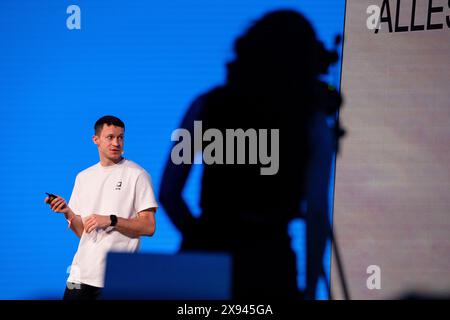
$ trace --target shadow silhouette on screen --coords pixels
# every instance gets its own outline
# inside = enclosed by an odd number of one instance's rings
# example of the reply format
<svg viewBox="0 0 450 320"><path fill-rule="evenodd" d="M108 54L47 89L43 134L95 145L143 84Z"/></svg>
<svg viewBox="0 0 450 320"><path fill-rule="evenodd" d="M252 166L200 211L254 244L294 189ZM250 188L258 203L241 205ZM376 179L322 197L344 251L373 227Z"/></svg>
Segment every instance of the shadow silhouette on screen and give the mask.
<svg viewBox="0 0 450 320"><path fill-rule="evenodd" d="M188 161L174 161L174 150L178 150L179 144L175 143L165 168L160 188L160 201L173 223L183 236L182 252L196 251L227 252L233 257L232 298L275 298L296 299L304 297L297 287L296 259L288 232L288 224L293 218L305 217L307 224L307 297L314 299L318 279L323 270L322 261L329 231L328 210L328 191L331 163L337 148L337 139L342 133L337 120L330 126L329 118L334 119L341 104L341 98L338 92L319 79L337 59L337 52L327 50L317 38L309 21L300 13L290 10L281 10L268 13L254 23L234 44L235 58L227 66L226 84L214 88L198 97L187 110L180 127L192 137L199 133L196 127L201 122L203 132L209 131L212 135L202 139L201 150L191 145L178 156ZM201 186L200 206L202 210L199 219L193 216L182 194L195 158L201 152L205 162ZM226 136L231 130L242 135L231 148L213 147L230 143L217 140ZM307 210L302 213L301 204L304 199L307 203ZM272 167L268 174L263 174L262 168ZM264 140L260 133L265 130L269 136ZM205 155L218 161L207 161ZM260 157L263 153L272 161Z"/></svg>

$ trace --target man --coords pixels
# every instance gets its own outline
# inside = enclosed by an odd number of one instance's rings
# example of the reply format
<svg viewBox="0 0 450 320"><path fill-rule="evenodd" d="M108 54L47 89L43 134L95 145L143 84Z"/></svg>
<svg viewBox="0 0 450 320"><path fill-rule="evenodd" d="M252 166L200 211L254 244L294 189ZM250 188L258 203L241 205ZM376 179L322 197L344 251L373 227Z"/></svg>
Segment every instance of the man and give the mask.
<svg viewBox="0 0 450 320"><path fill-rule="evenodd" d="M100 158L100 162L84 170L77 175L71 198L67 206L65 199L58 196L49 203L54 212L63 213L69 224L70 229L80 238L79 246L72 263L71 269L63 299L67 300L86 299L96 299L100 296L101 290L104 286L104 271L107 252L112 251L134 252L138 250L141 236L152 236L155 231L155 214L157 206L150 177L146 171L135 163L122 157L124 142L124 133L125 125L121 120L113 116L104 116L95 123L93 141L97 146ZM45 201L49 201L48 196Z"/></svg>

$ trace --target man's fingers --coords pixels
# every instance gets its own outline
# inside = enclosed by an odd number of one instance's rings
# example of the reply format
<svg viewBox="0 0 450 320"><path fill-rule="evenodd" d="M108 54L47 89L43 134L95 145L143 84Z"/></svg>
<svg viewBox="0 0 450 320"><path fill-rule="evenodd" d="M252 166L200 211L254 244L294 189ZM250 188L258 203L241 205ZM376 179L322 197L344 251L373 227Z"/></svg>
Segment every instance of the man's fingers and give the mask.
<svg viewBox="0 0 450 320"><path fill-rule="evenodd" d="M65 200L58 196L52 200L50 204L53 204L62 199L63 200Z"/></svg>
<svg viewBox="0 0 450 320"><path fill-rule="evenodd" d="M84 226L84 230L88 233L98 228L99 224L98 223L97 218L95 214L93 214L89 216L83 221Z"/></svg>
<svg viewBox="0 0 450 320"><path fill-rule="evenodd" d="M52 209L56 207L60 202L65 202L65 200L64 199L60 197L57 197L51 201L50 205Z"/></svg>
<svg viewBox="0 0 450 320"><path fill-rule="evenodd" d="M57 212L59 207L60 207L61 203L62 202L58 202L53 206L52 210L56 212Z"/></svg>
<svg viewBox="0 0 450 320"><path fill-rule="evenodd" d="M87 233L90 233L94 228L95 230L96 225L97 225L96 221L92 219L89 220L91 221L86 221L85 225L85 229Z"/></svg>
<svg viewBox="0 0 450 320"><path fill-rule="evenodd" d="M64 204L64 200L62 199L58 199L58 201L57 201L53 204L53 208L59 207L63 202Z"/></svg>
<svg viewBox="0 0 450 320"><path fill-rule="evenodd" d="M94 230L96 229L97 225L97 224L94 220L94 222L90 224L87 228L87 233L89 233Z"/></svg>
<svg viewBox="0 0 450 320"><path fill-rule="evenodd" d="M90 224L93 220L94 217L91 216L87 218L84 222L86 224Z"/></svg>
<svg viewBox="0 0 450 320"><path fill-rule="evenodd" d="M52 206L52 210L56 212L58 212L63 209L66 205L65 200L61 198L57 200Z"/></svg>
<svg viewBox="0 0 450 320"><path fill-rule="evenodd" d="M51 208L54 212L58 206L62 203L63 203L63 200L61 199L56 200L58 201L52 201Z"/></svg>
<svg viewBox="0 0 450 320"><path fill-rule="evenodd" d="M65 208L66 206L66 204L63 200L62 202L58 204L58 205L55 209L55 211L59 212Z"/></svg>
<svg viewBox="0 0 450 320"><path fill-rule="evenodd" d="M50 204L50 208L53 210L57 202L58 201L53 200Z"/></svg>
<svg viewBox="0 0 450 320"><path fill-rule="evenodd" d="M84 222L84 228L87 233L89 229L92 223L93 222L91 222L87 220L87 221Z"/></svg>

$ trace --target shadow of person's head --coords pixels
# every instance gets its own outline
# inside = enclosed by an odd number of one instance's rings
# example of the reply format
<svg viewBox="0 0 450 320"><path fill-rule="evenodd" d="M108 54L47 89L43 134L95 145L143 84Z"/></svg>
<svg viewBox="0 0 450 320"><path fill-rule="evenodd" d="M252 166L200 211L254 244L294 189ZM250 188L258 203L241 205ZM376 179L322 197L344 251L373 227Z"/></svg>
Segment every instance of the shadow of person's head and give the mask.
<svg viewBox="0 0 450 320"><path fill-rule="evenodd" d="M228 64L228 72L227 83L240 89L253 92L270 92L279 91L286 93L303 88L320 74L325 73L331 63L338 58L335 54L326 50L323 45L317 38L311 23L301 14L292 10L276 10L268 13L251 25L249 29L235 41L234 47L235 59Z"/></svg>

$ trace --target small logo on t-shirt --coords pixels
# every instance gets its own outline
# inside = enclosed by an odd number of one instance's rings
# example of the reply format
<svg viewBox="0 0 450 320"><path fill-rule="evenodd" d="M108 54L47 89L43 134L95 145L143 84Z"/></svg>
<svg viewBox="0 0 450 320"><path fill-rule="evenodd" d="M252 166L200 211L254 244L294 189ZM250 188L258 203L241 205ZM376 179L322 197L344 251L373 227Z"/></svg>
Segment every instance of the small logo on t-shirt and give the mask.
<svg viewBox="0 0 450 320"><path fill-rule="evenodd" d="M118 181L120 182L117 182L115 190L121 190L122 182L123 181Z"/></svg>

